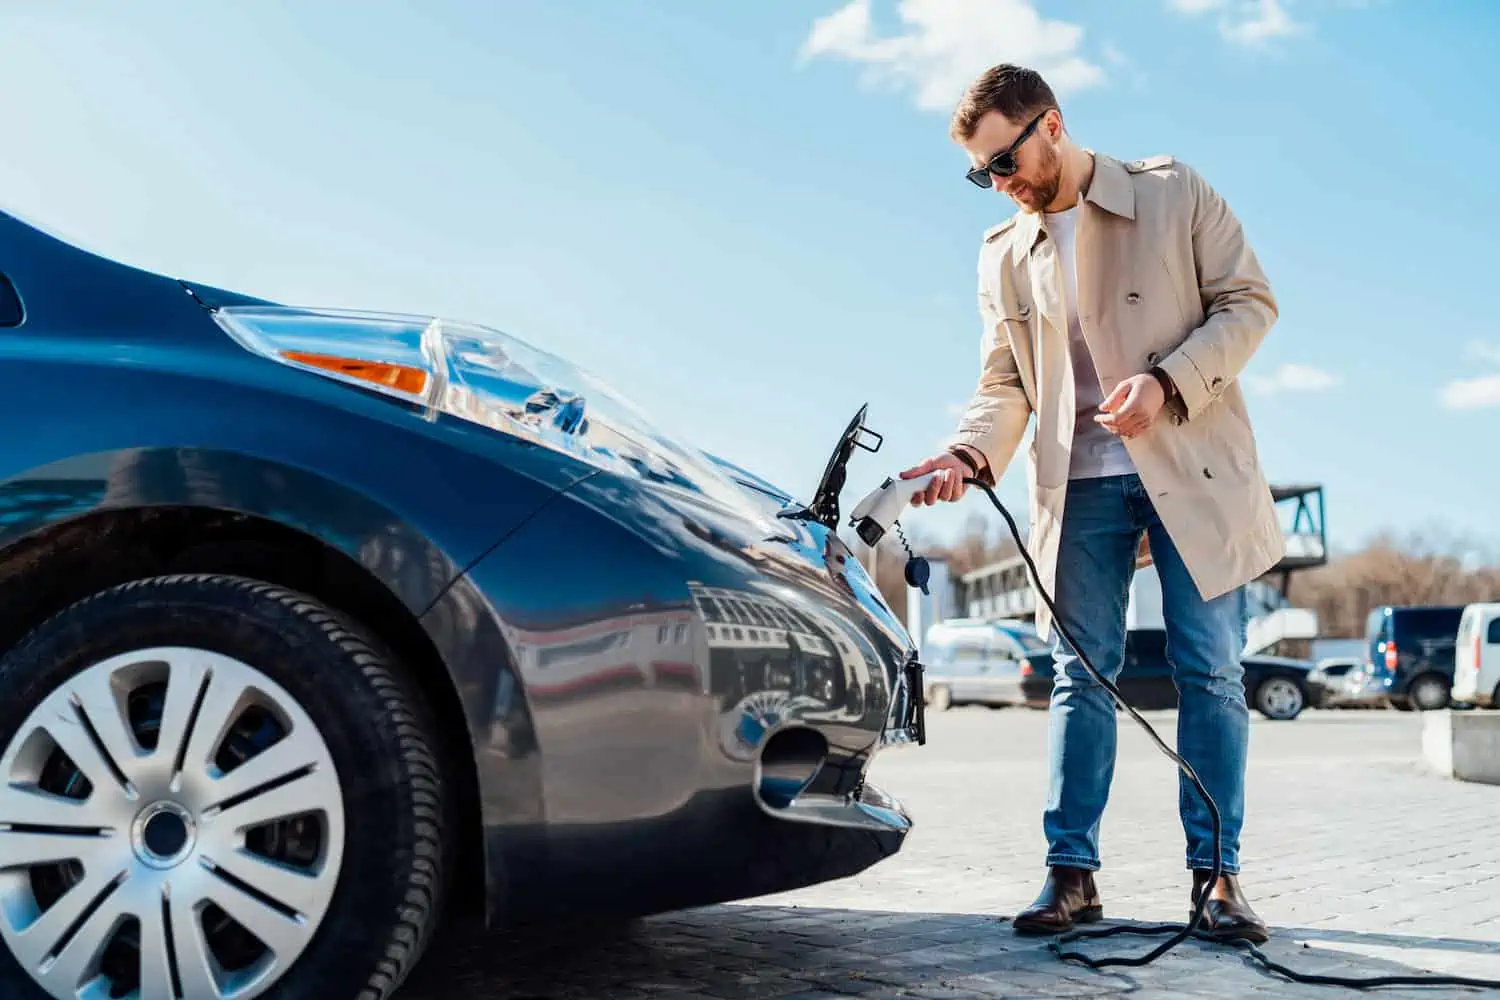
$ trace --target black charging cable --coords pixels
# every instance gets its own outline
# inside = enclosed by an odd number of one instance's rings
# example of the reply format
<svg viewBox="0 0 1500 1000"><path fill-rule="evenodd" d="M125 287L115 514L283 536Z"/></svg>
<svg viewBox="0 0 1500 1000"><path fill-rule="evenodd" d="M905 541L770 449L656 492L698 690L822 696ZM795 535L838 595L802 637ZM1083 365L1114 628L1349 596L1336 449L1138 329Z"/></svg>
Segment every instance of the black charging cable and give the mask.
<svg viewBox="0 0 1500 1000"><path fill-rule="evenodd" d="M1094 969L1116 966L1138 967L1149 964L1190 936L1215 943L1227 943L1248 952L1267 969L1300 983L1341 986L1358 989L1385 986L1452 986L1500 989L1500 981L1446 976L1391 976L1358 978L1300 974L1270 959L1252 941L1219 939L1199 928L1211 893L1222 874L1221 866L1222 830L1218 807L1188 762L1164 743L1151 725L1126 701L1114 684L1097 672L1081 646L1071 636L1051 597L1042 584L1038 570L1023 541L1015 521L988 484L978 479L966 477L962 482L982 489L1004 518L1035 583L1038 592L1050 610L1054 622L1087 671L1147 733L1165 756L1174 761L1202 798L1212 818L1214 853L1212 873L1195 903L1191 919L1187 924L1127 925L1067 932L1048 944L1061 960L1075 961ZM1063 946L1077 940L1109 937L1122 934L1153 935L1172 934L1171 938L1142 956L1093 958L1078 951L1063 951Z"/></svg>

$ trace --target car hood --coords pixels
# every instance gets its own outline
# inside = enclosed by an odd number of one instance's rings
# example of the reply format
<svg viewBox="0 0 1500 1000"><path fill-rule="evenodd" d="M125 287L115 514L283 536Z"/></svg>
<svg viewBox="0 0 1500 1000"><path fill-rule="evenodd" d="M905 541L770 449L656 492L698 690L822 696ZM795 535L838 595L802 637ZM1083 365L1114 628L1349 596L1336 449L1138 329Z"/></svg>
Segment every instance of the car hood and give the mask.
<svg viewBox="0 0 1500 1000"><path fill-rule="evenodd" d="M705 452L706 457L721 469L740 486L768 496L781 504L791 503L793 499L792 494L767 480L720 456Z"/></svg>

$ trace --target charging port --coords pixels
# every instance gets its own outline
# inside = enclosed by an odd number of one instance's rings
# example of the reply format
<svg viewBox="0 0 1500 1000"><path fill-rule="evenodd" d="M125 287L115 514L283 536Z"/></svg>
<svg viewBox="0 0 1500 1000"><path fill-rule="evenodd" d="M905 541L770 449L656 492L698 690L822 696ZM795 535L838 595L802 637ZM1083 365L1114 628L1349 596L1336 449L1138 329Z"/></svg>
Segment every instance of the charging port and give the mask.
<svg viewBox="0 0 1500 1000"><path fill-rule="evenodd" d="M802 726L794 726L777 731L766 743L760 755L759 765L758 794L767 806L780 809L790 805L812 782L821 768L828 752L827 739L818 731Z"/></svg>

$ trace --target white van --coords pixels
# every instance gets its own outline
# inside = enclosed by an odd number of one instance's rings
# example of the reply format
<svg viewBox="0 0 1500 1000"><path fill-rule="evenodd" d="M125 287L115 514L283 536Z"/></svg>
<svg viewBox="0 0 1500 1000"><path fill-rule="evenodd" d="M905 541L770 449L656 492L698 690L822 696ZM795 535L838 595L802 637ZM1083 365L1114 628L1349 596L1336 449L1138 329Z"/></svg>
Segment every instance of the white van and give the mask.
<svg viewBox="0 0 1500 1000"><path fill-rule="evenodd" d="M1455 650L1455 669L1451 695L1452 701L1500 709L1500 602L1471 604L1466 607L1460 621Z"/></svg>

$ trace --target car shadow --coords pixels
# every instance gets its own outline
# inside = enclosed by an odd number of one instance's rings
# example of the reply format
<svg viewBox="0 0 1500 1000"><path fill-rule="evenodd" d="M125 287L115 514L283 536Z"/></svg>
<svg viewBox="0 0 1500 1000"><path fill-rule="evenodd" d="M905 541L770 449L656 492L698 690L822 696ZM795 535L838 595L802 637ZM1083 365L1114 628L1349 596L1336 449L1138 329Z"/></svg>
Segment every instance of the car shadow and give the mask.
<svg viewBox="0 0 1500 1000"><path fill-rule="evenodd" d="M452 924L443 929L397 1000L437 1000L456 996L513 1000L615 1000L645 996L669 998L903 997L951 998L1011 995L1090 996L1201 991L1208 975L1218 996L1236 996L1274 986L1278 995L1325 995L1327 987L1299 986L1259 965L1244 950L1188 939L1149 966L1096 969L1059 959L1048 947L1049 939L1014 935L1004 916L752 905L717 906L629 921L583 921L490 933L475 924ZM1277 926L1262 950L1269 959L1304 974L1358 978L1439 975L1500 978L1500 942ZM1067 945L1094 958L1144 955L1167 938L1128 934ZM1411 995L1466 995L1459 991L1422 988ZM1403 995L1407 989L1381 989L1372 996ZM1112 921L1102 926L1133 926L1131 921Z"/></svg>

